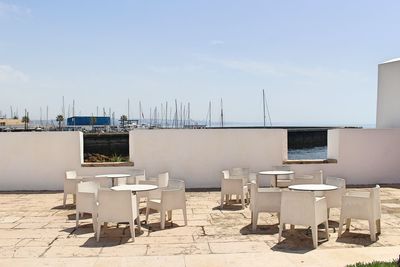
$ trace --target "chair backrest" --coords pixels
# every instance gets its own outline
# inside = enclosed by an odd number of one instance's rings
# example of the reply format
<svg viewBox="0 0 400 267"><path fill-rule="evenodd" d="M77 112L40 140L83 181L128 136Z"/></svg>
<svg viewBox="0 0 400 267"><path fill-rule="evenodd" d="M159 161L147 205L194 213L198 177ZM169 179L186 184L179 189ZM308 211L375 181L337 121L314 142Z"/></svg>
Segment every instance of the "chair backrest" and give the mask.
<svg viewBox="0 0 400 267"><path fill-rule="evenodd" d="M326 179L326 184L329 185L333 185L338 187L339 188L344 188L346 187L346 183L345 179L341 178L328 176Z"/></svg>
<svg viewBox="0 0 400 267"><path fill-rule="evenodd" d="M229 170L229 174L232 176L248 176L249 172L249 168L248 168L237 167L233 168Z"/></svg>
<svg viewBox="0 0 400 267"><path fill-rule="evenodd" d="M160 188L165 187L169 186L168 185L169 179L169 173L167 172L163 173L160 173L158 176L158 185Z"/></svg>
<svg viewBox="0 0 400 267"><path fill-rule="evenodd" d="M308 225L315 220L315 196L313 192L289 191L283 191L281 201L281 211L280 215L281 217L281 221L285 223L292 224Z"/></svg>
<svg viewBox="0 0 400 267"><path fill-rule="evenodd" d="M324 196L325 195L327 203L327 207L330 208L341 208L342 198L343 195L345 195L346 189L346 184L345 179L336 177L329 177L329 175L326 179L326 184L331 185L337 186L339 188L338 189L330 191L325 192Z"/></svg>
<svg viewBox="0 0 400 267"><path fill-rule="evenodd" d="M96 196L100 187L99 184L93 181L88 181L86 182L81 182L77 184L77 192L91 193L95 193Z"/></svg>
<svg viewBox="0 0 400 267"><path fill-rule="evenodd" d="M223 177L223 179L229 179L230 174L229 170L224 170L222 171Z"/></svg>
<svg viewBox="0 0 400 267"><path fill-rule="evenodd" d="M130 191L115 191L108 189L99 189L98 194L98 218L100 222L117 222L130 221L137 217L137 211L136 196Z"/></svg>
<svg viewBox="0 0 400 267"><path fill-rule="evenodd" d="M65 178L68 179L75 179L77 178L77 174L76 171L72 170L73 171L66 171L66 175Z"/></svg>
<svg viewBox="0 0 400 267"><path fill-rule="evenodd" d="M258 187L269 187L274 186L275 182L275 180L273 176L271 175L256 175L256 183Z"/></svg>
<svg viewBox="0 0 400 267"><path fill-rule="evenodd" d="M229 173L230 177L228 178L235 179L242 178L246 181L244 182L247 183L249 179L249 168L243 168L239 167L241 168L232 168Z"/></svg>
<svg viewBox="0 0 400 267"><path fill-rule="evenodd" d="M257 184L255 181L251 181L251 199L250 204L252 209L260 211L279 212L280 212L281 200L281 194L282 190L281 189L276 187L270 188L265 188L259 189Z"/></svg>
<svg viewBox="0 0 400 267"><path fill-rule="evenodd" d="M322 169L311 174L296 176L293 182L293 184L322 184L323 182L323 173Z"/></svg>
<svg viewBox="0 0 400 267"><path fill-rule="evenodd" d="M88 181L90 182L81 182L77 184L77 193L76 210L82 212L88 212L92 213L96 211L97 209L96 205L97 201L97 197L98 191L100 187L99 184L96 183L92 181Z"/></svg>
<svg viewBox="0 0 400 267"><path fill-rule="evenodd" d="M286 165L279 165L275 166L272 166L272 169L278 171L289 171L291 170L290 166Z"/></svg>
<svg viewBox="0 0 400 267"><path fill-rule="evenodd" d="M168 187L164 188L161 189L161 205L166 209L164 210L169 210L183 208L186 204L185 188L185 184L183 180L170 179Z"/></svg>
<svg viewBox="0 0 400 267"><path fill-rule="evenodd" d="M317 183L322 184L323 182L323 170L321 170L314 172L313 175L316 182Z"/></svg>
<svg viewBox="0 0 400 267"><path fill-rule="evenodd" d="M252 181L257 182L257 174L255 173L249 173L248 183L249 182L254 182Z"/></svg>

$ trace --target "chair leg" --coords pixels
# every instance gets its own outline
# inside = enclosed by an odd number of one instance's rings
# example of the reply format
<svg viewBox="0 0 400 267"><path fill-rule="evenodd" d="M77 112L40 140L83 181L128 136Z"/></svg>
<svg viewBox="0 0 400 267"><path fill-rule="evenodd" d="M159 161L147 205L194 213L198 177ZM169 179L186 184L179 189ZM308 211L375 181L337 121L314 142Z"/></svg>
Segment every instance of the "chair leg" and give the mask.
<svg viewBox="0 0 400 267"><path fill-rule="evenodd" d="M160 219L161 227L160 227L162 230L165 229L165 216L166 218L165 213L165 212L166 211L162 210L160 212Z"/></svg>
<svg viewBox="0 0 400 267"><path fill-rule="evenodd" d="M280 243L281 242L282 232L284 228L284 226L283 222L280 222L279 226L279 230L278 243Z"/></svg>
<svg viewBox="0 0 400 267"><path fill-rule="evenodd" d="M131 237L134 242L135 240L135 227L134 220L133 220L129 222L130 228Z"/></svg>
<svg viewBox="0 0 400 267"><path fill-rule="evenodd" d="M76 204L76 194L73 194L73 204Z"/></svg>
<svg viewBox="0 0 400 267"><path fill-rule="evenodd" d="M150 207L149 209L148 205L146 205L146 221L147 225L149 222L148 221L149 213Z"/></svg>
<svg viewBox="0 0 400 267"><path fill-rule="evenodd" d="M378 219L376 220L377 234L381 234L381 219Z"/></svg>
<svg viewBox="0 0 400 267"><path fill-rule="evenodd" d="M318 227L319 226L315 225L311 227L312 234L313 244L314 248L317 248L318 244Z"/></svg>
<svg viewBox="0 0 400 267"><path fill-rule="evenodd" d="M340 238L343 231L343 225L344 217L343 219L341 215L340 217L339 224L338 233L338 237Z"/></svg>
<svg viewBox="0 0 400 267"><path fill-rule="evenodd" d="M137 212L137 219L136 217L139 233L141 230L141 225L140 216L140 212L139 205L140 199L137 199L136 203L137 205L136 204Z"/></svg>
<svg viewBox="0 0 400 267"><path fill-rule="evenodd" d="M79 213L80 215L79 211L76 211L76 228L78 228L79 224Z"/></svg>
<svg viewBox="0 0 400 267"><path fill-rule="evenodd" d="M223 208L224 200L225 195L222 193L221 194L221 198L220 209L222 209Z"/></svg>
<svg viewBox="0 0 400 267"><path fill-rule="evenodd" d="M186 227L187 224L187 214L186 207L185 207L181 210L183 210L184 223Z"/></svg>
<svg viewBox="0 0 400 267"><path fill-rule="evenodd" d="M97 213L93 212L95 213L92 213L92 221L94 233L96 233L97 225Z"/></svg>
<svg viewBox="0 0 400 267"><path fill-rule="evenodd" d="M171 210L167 212L168 214L168 219L169 221L172 220L172 210Z"/></svg>
<svg viewBox="0 0 400 267"><path fill-rule="evenodd" d="M376 222L375 220L371 220L370 218L369 222L369 226L371 241L374 242L376 241Z"/></svg>
<svg viewBox="0 0 400 267"><path fill-rule="evenodd" d="M351 218L348 218L346 221L346 230L349 231L350 230Z"/></svg>
<svg viewBox="0 0 400 267"><path fill-rule="evenodd" d="M63 201L63 207L65 208L66 205L67 193L64 192Z"/></svg>
<svg viewBox="0 0 400 267"><path fill-rule="evenodd" d="M256 231L257 224L258 218L258 212L256 211L252 211L252 231Z"/></svg>
<svg viewBox="0 0 400 267"><path fill-rule="evenodd" d="M328 220L323 224L325 225L326 235L327 240L329 240L329 224Z"/></svg>
<svg viewBox="0 0 400 267"><path fill-rule="evenodd" d="M99 242L100 237L101 233L101 222L97 222L96 237L97 242Z"/></svg>
<svg viewBox="0 0 400 267"><path fill-rule="evenodd" d="M327 217L329 221L330 209L330 208L328 208L327 211Z"/></svg>
<svg viewBox="0 0 400 267"><path fill-rule="evenodd" d="M241 195L240 195L242 207L242 209L245 209L245 195L243 194Z"/></svg>
<svg viewBox="0 0 400 267"><path fill-rule="evenodd" d="M139 232L141 231L141 223L139 213L136 219L137 224Z"/></svg>

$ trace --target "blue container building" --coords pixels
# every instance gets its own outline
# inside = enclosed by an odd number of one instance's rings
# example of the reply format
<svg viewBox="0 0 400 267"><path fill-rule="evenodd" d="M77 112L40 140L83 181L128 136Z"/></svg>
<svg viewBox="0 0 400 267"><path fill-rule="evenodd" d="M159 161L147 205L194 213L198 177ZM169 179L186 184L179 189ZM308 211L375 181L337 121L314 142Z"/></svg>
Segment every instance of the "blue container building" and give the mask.
<svg viewBox="0 0 400 267"><path fill-rule="evenodd" d="M111 121L110 117L98 116L75 116L67 119L67 125L70 126L109 126L111 125Z"/></svg>

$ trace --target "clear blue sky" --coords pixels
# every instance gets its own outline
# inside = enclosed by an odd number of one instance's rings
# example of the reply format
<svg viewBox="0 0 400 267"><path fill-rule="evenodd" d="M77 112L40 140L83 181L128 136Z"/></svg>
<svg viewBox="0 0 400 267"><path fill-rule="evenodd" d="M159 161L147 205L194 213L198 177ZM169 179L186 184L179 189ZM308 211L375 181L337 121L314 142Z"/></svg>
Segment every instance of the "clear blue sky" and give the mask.
<svg viewBox="0 0 400 267"><path fill-rule="evenodd" d="M96 113L96 106L110 108L119 116L127 113L127 98L132 102L131 117L138 115L138 101L141 100L146 118L150 108L166 101L191 102L193 119L205 119L209 100L213 102L213 119L217 120L219 112L219 98L223 98L226 121L262 122L262 88L266 90L273 123L300 124L375 124L377 85L377 64L400 55L400 40L398 16L400 9L400 1L234 1L230 0L188 1L22 1L0 0L0 110L9 114L11 105L20 111L27 107L32 118L39 118L39 109L49 106L51 118L60 113L62 95L66 98L66 107L75 99L77 113L86 114Z"/></svg>

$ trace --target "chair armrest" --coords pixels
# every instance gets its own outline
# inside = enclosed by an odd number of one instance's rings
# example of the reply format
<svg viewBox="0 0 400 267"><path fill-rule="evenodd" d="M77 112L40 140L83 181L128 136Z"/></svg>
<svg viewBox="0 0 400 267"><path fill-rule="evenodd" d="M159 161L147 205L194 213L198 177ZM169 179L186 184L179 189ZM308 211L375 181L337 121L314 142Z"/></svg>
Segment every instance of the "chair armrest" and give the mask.
<svg viewBox="0 0 400 267"><path fill-rule="evenodd" d="M348 196L360 197L369 198L370 196L370 192L366 191L347 191L345 195Z"/></svg>

